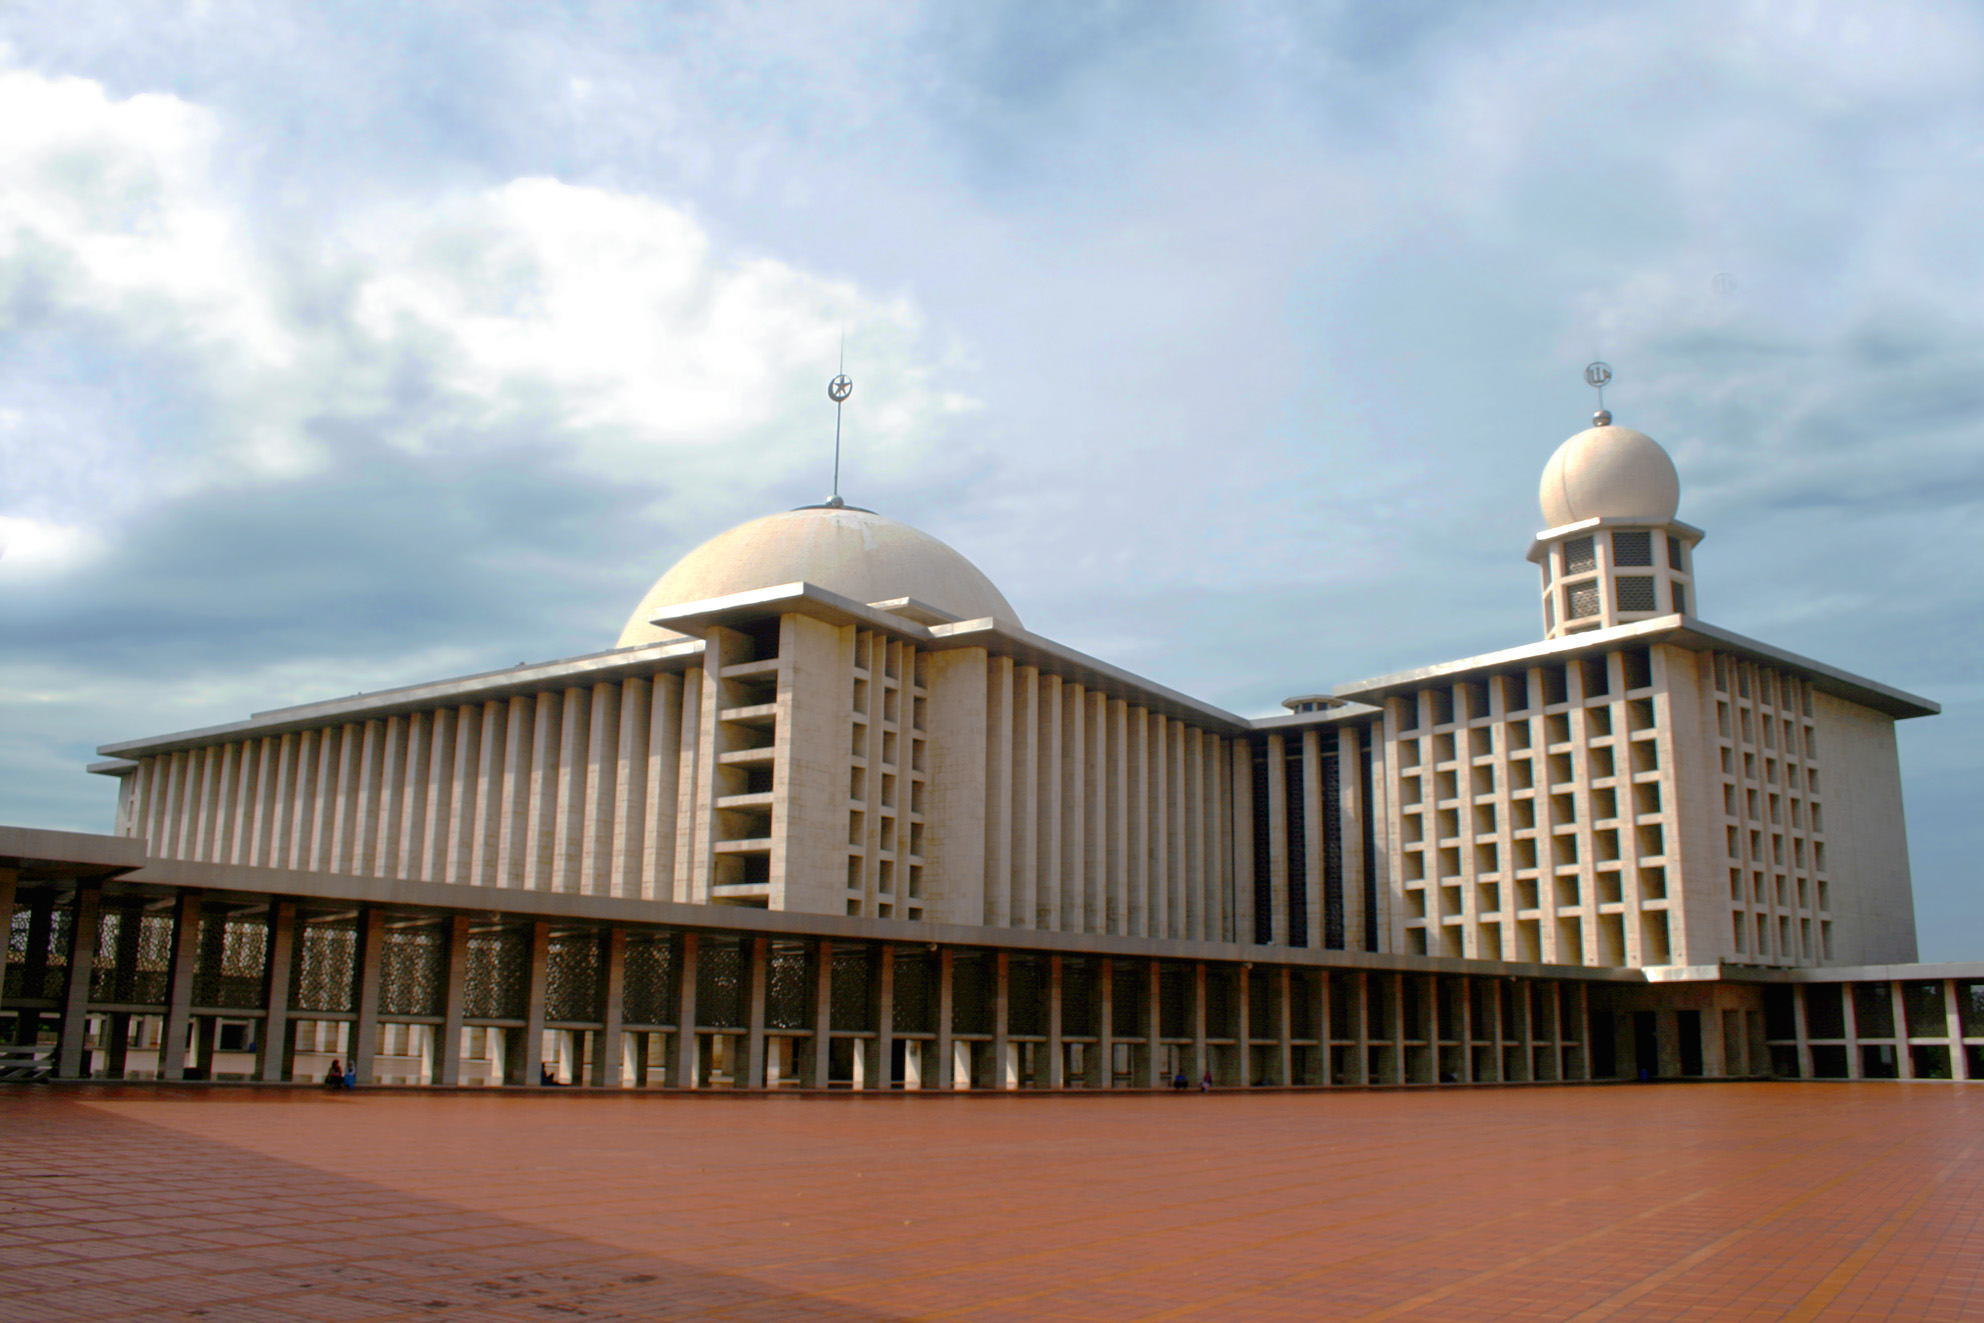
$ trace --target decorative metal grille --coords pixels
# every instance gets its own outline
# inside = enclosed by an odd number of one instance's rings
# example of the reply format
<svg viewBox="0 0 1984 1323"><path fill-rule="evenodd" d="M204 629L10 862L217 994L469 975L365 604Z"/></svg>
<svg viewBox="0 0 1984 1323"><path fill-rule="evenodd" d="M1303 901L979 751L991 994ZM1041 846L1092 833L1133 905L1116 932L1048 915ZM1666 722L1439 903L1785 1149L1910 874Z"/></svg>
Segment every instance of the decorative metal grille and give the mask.
<svg viewBox="0 0 1984 1323"><path fill-rule="evenodd" d="M983 1035L992 1033L994 1008L993 971L989 957L975 954L969 955L960 954L955 959L953 969L953 1033Z"/></svg>
<svg viewBox="0 0 1984 1323"><path fill-rule="evenodd" d="M1234 1037L1232 982L1232 970L1218 966L1207 966L1205 981L1206 1009L1205 1024L1208 1037Z"/></svg>
<svg viewBox="0 0 1984 1323"><path fill-rule="evenodd" d="M871 965L868 948L837 946L833 953L830 1026L837 1031L870 1031L874 1028L871 1001Z"/></svg>
<svg viewBox="0 0 1984 1323"><path fill-rule="evenodd" d="M1291 739L1285 747L1284 770L1286 789L1285 833L1287 878L1286 943L1291 946L1304 947L1308 945L1309 880L1307 870L1307 830L1303 739Z"/></svg>
<svg viewBox="0 0 1984 1323"><path fill-rule="evenodd" d="M1984 1036L1984 983L1974 982L1958 982L1955 987L1961 1028L1964 1037Z"/></svg>
<svg viewBox="0 0 1984 1323"><path fill-rule="evenodd" d="M1008 1033L1015 1035L1042 1035L1046 1034L1048 973L1044 962L1033 958L1017 957L1010 960L1008 995Z"/></svg>
<svg viewBox="0 0 1984 1323"><path fill-rule="evenodd" d="M771 945L767 975L767 1027L775 1029L803 1030L811 1027L808 1015L812 964L806 944L797 942L775 942Z"/></svg>
<svg viewBox="0 0 1984 1323"><path fill-rule="evenodd" d="M442 1015L445 1009L448 926L439 920L414 923L395 923L386 930L381 951L379 1012L388 1015Z"/></svg>
<svg viewBox="0 0 1984 1323"><path fill-rule="evenodd" d="M600 934L592 929L567 932L555 932L549 937L546 986L546 1019L553 1021L597 1021L600 1017L601 976L602 968Z"/></svg>
<svg viewBox="0 0 1984 1323"><path fill-rule="evenodd" d="M507 925L471 931L468 946L463 1013L467 1018L520 1020L526 1018L529 987L530 929L520 925Z"/></svg>
<svg viewBox="0 0 1984 1323"><path fill-rule="evenodd" d="M290 1005L296 1010L339 1012L356 1009L355 989L357 966L358 927L355 915L299 921L296 959Z"/></svg>
<svg viewBox="0 0 1984 1323"><path fill-rule="evenodd" d="M263 983L266 967L268 930L266 916L202 914L192 992L194 1006L242 1009L259 1008L263 1003Z"/></svg>
<svg viewBox="0 0 1984 1323"><path fill-rule="evenodd" d="M1670 534L1667 538L1668 568L1678 572L1684 571L1683 560L1683 549L1681 541Z"/></svg>
<svg viewBox="0 0 1984 1323"><path fill-rule="evenodd" d="M1565 574L1575 574L1594 570L1596 566L1595 542L1592 537L1587 536L1566 541L1563 548Z"/></svg>
<svg viewBox="0 0 1984 1323"><path fill-rule="evenodd" d="M1567 602L1566 617L1570 619L1580 619L1598 615L1600 611L1600 593L1596 581L1589 581L1572 585L1566 589Z"/></svg>
<svg viewBox="0 0 1984 1323"><path fill-rule="evenodd" d="M174 921L170 911L149 911L142 900L135 898L100 910L97 948L93 962L91 1001L121 1004L165 1005L169 996L169 977Z"/></svg>
<svg viewBox="0 0 1984 1323"><path fill-rule="evenodd" d="M675 1018L676 966L674 941L666 934L638 933L629 935L624 957L623 990L623 1018L629 1025L652 1026L671 1024Z"/></svg>
<svg viewBox="0 0 1984 1323"><path fill-rule="evenodd" d="M934 1031L938 988L938 973L934 956L903 953L899 951L894 968L892 1023L894 1030L901 1033L926 1033Z"/></svg>
<svg viewBox="0 0 1984 1323"><path fill-rule="evenodd" d="M1614 531L1611 536L1612 540L1613 562L1615 566L1649 566L1653 565L1651 533L1647 531Z"/></svg>
<svg viewBox="0 0 1984 1323"><path fill-rule="evenodd" d="M1166 964L1161 968L1159 984L1160 1020L1160 1036L1166 1038L1182 1038L1191 1036L1189 981L1192 972L1184 967Z"/></svg>
<svg viewBox="0 0 1984 1323"><path fill-rule="evenodd" d="M1893 1006L1887 983L1876 983L1860 983L1852 985L1853 1007L1855 1013L1857 1036L1862 1039L1894 1038Z"/></svg>
<svg viewBox="0 0 1984 1323"><path fill-rule="evenodd" d="M1249 1013L1249 1034L1254 1037L1272 1037L1275 1033L1273 1021L1275 1009L1274 980L1271 974L1262 970L1250 971L1247 989Z"/></svg>
<svg viewBox="0 0 1984 1323"><path fill-rule="evenodd" d="M1657 609L1654 579L1650 576L1622 576L1616 576L1615 585L1619 610L1623 612L1653 611Z"/></svg>
<svg viewBox="0 0 1984 1323"><path fill-rule="evenodd" d="M738 939L705 937L699 945L696 984L696 1019L699 1025L715 1028L744 1028L746 1019L745 990L746 956Z"/></svg>
<svg viewBox="0 0 1984 1323"><path fill-rule="evenodd" d="M18 903L12 915L5 958L4 982L0 982L0 988L8 998L24 996L23 982L27 963L33 914L27 906Z"/></svg>
<svg viewBox="0 0 1984 1323"><path fill-rule="evenodd" d="M1270 944L1273 939L1271 853L1270 774L1266 738L1256 738L1251 745L1253 879L1253 941L1257 944Z"/></svg>
<svg viewBox="0 0 1984 1323"><path fill-rule="evenodd" d="M1931 982L1909 982L1902 985L1905 1018L1908 1034L1915 1038L1943 1038L1948 1036L1948 1024L1941 981Z"/></svg>
<svg viewBox="0 0 1984 1323"><path fill-rule="evenodd" d="M1344 949L1346 936L1342 834L1340 830L1341 816L1341 776L1338 756L1326 756L1320 761L1321 784L1323 879L1324 902L1323 945L1328 949Z"/></svg>
<svg viewBox="0 0 1984 1323"><path fill-rule="evenodd" d="M1290 974L1289 1003L1289 1036L1295 1038L1315 1038L1319 1035L1314 1013L1316 985L1314 973L1306 970L1291 970Z"/></svg>
<svg viewBox="0 0 1984 1323"><path fill-rule="evenodd" d="M1140 1019L1145 974L1144 967L1138 963L1119 962L1113 972L1112 1032L1118 1038L1132 1038L1141 1036L1144 1032Z"/></svg>
<svg viewBox="0 0 1984 1323"><path fill-rule="evenodd" d="M1062 1030L1064 1034L1081 1037L1094 1035L1094 1012L1095 980L1093 966L1086 960L1067 959L1062 964Z"/></svg>

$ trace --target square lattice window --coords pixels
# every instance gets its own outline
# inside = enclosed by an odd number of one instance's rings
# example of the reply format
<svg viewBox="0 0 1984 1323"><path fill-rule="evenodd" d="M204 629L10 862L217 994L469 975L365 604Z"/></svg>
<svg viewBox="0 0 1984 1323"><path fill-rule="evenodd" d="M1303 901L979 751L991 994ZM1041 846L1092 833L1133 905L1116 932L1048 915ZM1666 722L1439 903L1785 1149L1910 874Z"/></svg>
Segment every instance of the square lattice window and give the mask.
<svg viewBox="0 0 1984 1323"><path fill-rule="evenodd" d="M1615 581L1618 607L1621 612L1650 612L1656 610L1654 579L1650 576L1618 576Z"/></svg>
<svg viewBox="0 0 1984 1323"><path fill-rule="evenodd" d="M1567 604L1566 619L1579 619L1598 615L1600 611L1600 595L1598 585L1594 580L1570 586L1566 591Z"/></svg>
<svg viewBox="0 0 1984 1323"><path fill-rule="evenodd" d="M1563 545L1564 571L1567 575L1590 571L1596 568L1596 559L1594 539L1589 536L1567 540Z"/></svg>
<svg viewBox="0 0 1984 1323"><path fill-rule="evenodd" d="M1617 531L1612 534L1613 563L1617 566L1653 566L1651 533L1645 531Z"/></svg>

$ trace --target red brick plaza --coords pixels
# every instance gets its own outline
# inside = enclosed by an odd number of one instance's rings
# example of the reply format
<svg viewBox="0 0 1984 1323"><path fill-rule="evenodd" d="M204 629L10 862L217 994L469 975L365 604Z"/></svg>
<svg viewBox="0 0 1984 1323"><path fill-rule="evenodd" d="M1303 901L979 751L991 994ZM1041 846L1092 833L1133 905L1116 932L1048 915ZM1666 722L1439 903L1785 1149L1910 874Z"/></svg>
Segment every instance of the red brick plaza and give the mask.
<svg viewBox="0 0 1984 1323"><path fill-rule="evenodd" d="M1332 1094L835 1098L267 1092L129 1087L0 1090L0 1320L184 1319L1287 1320L1954 1320L1984 1318L1984 1089L1945 1085L1782 1083Z"/></svg>

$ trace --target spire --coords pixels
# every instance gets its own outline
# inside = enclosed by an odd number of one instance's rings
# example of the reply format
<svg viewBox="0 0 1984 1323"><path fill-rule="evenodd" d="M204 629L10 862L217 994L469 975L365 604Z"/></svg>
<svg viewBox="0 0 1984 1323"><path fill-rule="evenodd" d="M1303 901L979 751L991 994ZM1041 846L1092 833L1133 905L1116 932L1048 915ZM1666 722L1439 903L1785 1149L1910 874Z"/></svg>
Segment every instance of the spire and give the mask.
<svg viewBox="0 0 1984 1323"><path fill-rule="evenodd" d="M1593 416L1593 427L1609 426L1612 422L1612 414L1604 408L1603 395L1604 386L1612 380L1613 374L1609 364L1602 361L1593 361L1584 370L1584 381L1596 390L1599 407Z"/></svg>
<svg viewBox="0 0 1984 1323"><path fill-rule="evenodd" d="M839 369L827 387L828 398L836 404L836 419L832 494L826 505L830 508L842 508L845 503L839 492L842 407L853 391L853 381L844 373L844 337L843 333Z"/></svg>

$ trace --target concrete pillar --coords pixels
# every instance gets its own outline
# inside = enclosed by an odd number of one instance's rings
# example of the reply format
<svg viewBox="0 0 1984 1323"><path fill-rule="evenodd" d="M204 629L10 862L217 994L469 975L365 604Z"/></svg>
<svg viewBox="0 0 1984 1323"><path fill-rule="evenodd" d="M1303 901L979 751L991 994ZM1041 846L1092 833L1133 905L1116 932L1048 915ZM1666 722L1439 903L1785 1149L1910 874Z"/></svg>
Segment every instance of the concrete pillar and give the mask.
<svg viewBox="0 0 1984 1323"><path fill-rule="evenodd" d="M529 975L521 1060L510 1064L511 1082L538 1088L542 1084L544 1060L543 1045L548 980L549 922L539 921L530 925Z"/></svg>
<svg viewBox="0 0 1984 1323"><path fill-rule="evenodd" d="M624 1051L622 1046L624 1009L626 930L617 925L608 929L605 938L604 961L605 983L602 999L602 1028L598 1035L591 1065L591 1085L602 1088L623 1086ZM762 969L758 968L761 952L754 955L754 996L761 1002ZM762 1006L753 1022L759 1026L758 1047L762 1047Z"/></svg>
<svg viewBox="0 0 1984 1323"><path fill-rule="evenodd" d="M287 1081L293 1063L288 1007L296 939L296 906L293 901L276 898L270 902L268 946L264 1001L265 1015L258 1046L257 1077L264 1082L274 1083Z"/></svg>
<svg viewBox="0 0 1984 1323"><path fill-rule="evenodd" d="M1312 972L1311 996L1313 1000L1312 1011L1321 1060L1319 1074L1322 1085L1326 1087L1334 1084L1334 1051L1332 1014L1335 998L1330 970L1319 967Z"/></svg>
<svg viewBox="0 0 1984 1323"><path fill-rule="evenodd" d="M89 1061L85 1046L88 1000L98 933L97 917L101 894L100 887L86 884L79 879L73 903L67 974L55 1074L61 1078L82 1078L88 1074Z"/></svg>
<svg viewBox="0 0 1984 1323"><path fill-rule="evenodd" d="M994 1089L1013 1089L1017 1084L1015 1066L1009 1034L1010 954L1003 949L995 953L995 987L994 1004L993 1055Z"/></svg>
<svg viewBox="0 0 1984 1323"><path fill-rule="evenodd" d="M1189 1079L1193 1087L1199 1087L1210 1070L1210 1054L1208 1045L1207 1008L1207 970L1204 961L1194 961L1193 966L1191 1020L1192 1044L1192 1065Z"/></svg>
<svg viewBox="0 0 1984 1323"><path fill-rule="evenodd" d="M1581 982L1575 986L1573 1001L1579 1027L1579 1056L1580 1067L1576 1074L1577 1079L1587 1081L1593 1079L1592 1046L1592 1031L1590 1011L1589 985Z"/></svg>
<svg viewBox="0 0 1984 1323"><path fill-rule="evenodd" d="M1945 978L1942 982L1946 1023L1946 1030L1951 1060L1951 1078L1959 1082L1971 1079L1967 1055L1964 1048L1960 1001L1957 995L1955 980Z"/></svg>
<svg viewBox="0 0 1984 1323"><path fill-rule="evenodd" d="M211 1015L195 1017L195 1069L200 1080L211 1081L213 1077L213 1068L218 1032L219 1018Z"/></svg>
<svg viewBox="0 0 1984 1323"><path fill-rule="evenodd" d="M104 1076L109 1079L120 1080L124 1078L127 1071L128 1048L132 1015L126 1012L115 1012L108 1016L105 1045L106 1057Z"/></svg>
<svg viewBox="0 0 1984 1323"><path fill-rule="evenodd" d="M372 1069L375 1047L385 928L385 914L376 908L368 908L361 913L358 959L359 964L356 1015L349 1049L357 1084L372 1083Z"/></svg>
<svg viewBox="0 0 1984 1323"><path fill-rule="evenodd" d="M1059 1090L1066 1086L1062 1020L1063 1006L1063 959L1059 954L1048 957L1048 1008L1047 1041L1048 1065L1046 1083L1047 1088Z"/></svg>
<svg viewBox="0 0 1984 1323"><path fill-rule="evenodd" d="M1710 1005L1700 1010L1703 1075L1708 1078L1727 1078L1729 1074L1729 1046L1726 1042L1721 1011L1714 1003L1715 999L1711 996Z"/></svg>
<svg viewBox="0 0 1984 1323"><path fill-rule="evenodd" d="M1092 1024L1095 1031L1094 1060L1088 1064L1087 1082L1091 1087L1107 1089L1114 1086L1114 959L1106 957L1094 959Z"/></svg>
<svg viewBox="0 0 1984 1323"><path fill-rule="evenodd" d="M1141 1086L1152 1089L1159 1087L1162 1070L1161 1032L1162 1028L1161 1003L1161 964L1155 960L1147 960L1144 967L1143 986L1139 990L1140 1016L1146 1047Z"/></svg>
<svg viewBox="0 0 1984 1323"><path fill-rule="evenodd" d="M812 1042L807 1081L808 1087L825 1090L830 1084L830 1064L833 943L823 940L815 945Z"/></svg>
<svg viewBox="0 0 1984 1323"><path fill-rule="evenodd" d="M1350 1010L1355 1041L1355 1060L1347 1083L1358 1085L1373 1084L1369 1067L1370 1034L1369 1029L1370 975L1360 970L1350 976L1349 996L1352 1004Z"/></svg>
<svg viewBox="0 0 1984 1323"><path fill-rule="evenodd" d="M1251 964L1243 963L1236 972L1233 985L1237 1000L1233 1011L1234 1031L1237 1047L1237 1087L1251 1087L1254 1081L1252 1061L1251 985L1250 980Z"/></svg>
<svg viewBox="0 0 1984 1323"><path fill-rule="evenodd" d="M1841 983L1840 989L1847 1061L1848 1078L1855 1081L1863 1078L1862 1060L1860 1048L1857 1018L1857 1000L1854 994L1855 984Z"/></svg>
<svg viewBox="0 0 1984 1323"><path fill-rule="evenodd" d="M1292 1013L1293 1004L1292 972L1288 966L1278 966L1272 974L1271 997L1275 1006L1277 1064L1274 1081L1285 1088L1296 1083L1293 1074Z"/></svg>
<svg viewBox="0 0 1984 1323"><path fill-rule="evenodd" d="M438 1085L451 1088L459 1084L461 1048L470 942L470 918L463 913L450 918L442 1024L436 1034L435 1078Z"/></svg>
<svg viewBox="0 0 1984 1323"><path fill-rule="evenodd" d="M1814 1078L1814 1068L1809 1033L1805 984L1791 984L1791 989L1796 1039L1797 1067L1800 1078L1809 1079Z"/></svg>
<svg viewBox="0 0 1984 1323"><path fill-rule="evenodd" d="M870 1044L871 1067L867 1078L868 1087L889 1091L893 1086L893 1006L894 944L882 943L874 954L875 962L870 983L870 1021L875 1027L875 1035Z"/></svg>
<svg viewBox="0 0 1984 1323"><path fill-rule="evenodd" d="M955 1068L953 1036L955 952L947 946L938 951L938 1000L935 1047L936 1089L948 1091L958 1087Z"/></svg>
<svg viewBox="0 0 1984 1323"><path fill-rule="evenodd" d="M698 1074L699 1060L696 1027L696 998L699 938L696 933L686 932L680 935L680 951L677 970L677 1004L675 1013L676 1031L673 1057L668 1070L668 1085L675 1088L696 1088L701 1084ZM830 964L830 954L823 954L823 962ZM828 944L822 943L823 953Z"/></svg>
<svg viewBox="0 0 1984 1323"><path fill-rule="evenodd" d="M1656 1076L1664 1078L1676 1078L1681 1076L1680 1034L1677 1010L1664 1009L1656 1012L1656 1041L1657 1063Z"/></svg>
<svg viewBox="0 0 1984 1323"><path fill-rule="evenodd" d="M1889 981L1888 985L1898 1074L1898 1078L1905 1081L1915 1079L1909 1031L1906 1015L1907 1009L1901 983L1897 981Z"/></svg>
<svg viewBox="0 0 1984 1323"><path fill-rule="evenodd" d="M168 981L168 1006L159 1049L159 1079L176 1081L184 1079L184 1058L190 1025L192 989L198 957L198 939L203 896L196 888L179 891L175 901L173 944Z"/></svg>

